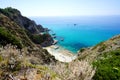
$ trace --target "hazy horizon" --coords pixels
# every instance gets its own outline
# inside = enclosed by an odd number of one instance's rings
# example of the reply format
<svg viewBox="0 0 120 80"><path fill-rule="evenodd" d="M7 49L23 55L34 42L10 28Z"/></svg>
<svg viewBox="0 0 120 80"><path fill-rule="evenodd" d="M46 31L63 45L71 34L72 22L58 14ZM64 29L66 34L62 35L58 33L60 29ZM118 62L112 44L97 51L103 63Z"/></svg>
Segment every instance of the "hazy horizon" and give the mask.
<svg viewBox="0 0 120 80"><path fill-rule="evenodd" d="M120 16L88 16L90 17L86 16L80 16L76 17L78 16L74 17L76 16L68 17L69 16L65 17L28 17L32 20L34 20L37 24L41 24L39 23L44 24L62 24L60 23L65 24L63 23L68 24L75 24L82 23L80 24L91 23L96 22L96 23L113 24L113 23L116 24L114 23L118 24L120 20Z"/></svg>

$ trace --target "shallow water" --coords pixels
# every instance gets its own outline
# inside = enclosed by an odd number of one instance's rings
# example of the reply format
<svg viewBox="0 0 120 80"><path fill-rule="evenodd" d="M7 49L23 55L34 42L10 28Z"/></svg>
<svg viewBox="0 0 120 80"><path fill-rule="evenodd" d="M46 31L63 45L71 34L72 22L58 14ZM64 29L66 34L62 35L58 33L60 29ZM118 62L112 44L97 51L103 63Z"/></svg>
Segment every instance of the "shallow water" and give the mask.
<svg viewBox="0 0 120 80"><path fill-rule="evenodd" d="M100 17L43 17L39 18L41 17L31 18L31 19L35 20L37 23L43 25L43 26L48 28L51 29L51 34L53 33L57 34L54 36L56 36L59 42L58 41L58 45L59 45L75 53L80 49L80 48L93 46L99 43L100 42L104 41L110 38L115 35L120 34L120 16L104 16ZM59 39L61 38L65 39L62 41Z"/></svg>

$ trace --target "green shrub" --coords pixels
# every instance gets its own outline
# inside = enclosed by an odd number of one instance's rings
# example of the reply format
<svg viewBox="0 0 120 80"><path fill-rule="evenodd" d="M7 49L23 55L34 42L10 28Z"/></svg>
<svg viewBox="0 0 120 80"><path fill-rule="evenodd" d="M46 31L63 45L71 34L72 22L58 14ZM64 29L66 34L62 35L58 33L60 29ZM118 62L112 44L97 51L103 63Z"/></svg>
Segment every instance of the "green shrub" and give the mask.
<svg viewBox="0 0 120 80"><path fill-rule="evenodd" d="M93 63L94 67L98 68L96 70L96 72L93 78L95 80L120 80L120 50L115 50L117 51L113 51L102 54L100 59L99 59L95 62Z"/></svg>
<svg viewBox="0 0 120 80"><path fill-rule="evenodd" d="M44 34L42 35L33 35L32 37L32 41L37 44L40 44L44 42L45 40L46 42L49 37L49 34Z"/></svg>
<svg viewBox="0 0 120 80"><path fill-rule="evenodd" d="M105 42L100 42L100 43L93 47L92 50L94 50L98 47L99 47L98 52L101 52L105 50L107 46L103 43Z"/></svg>
<svg viewBox="0 0 120 80"><path fill-rule="evenodd" d="M104 43L105 42L101 42L97 44L97 45L92 48L92 50L96 49L97 47L103 45Z"/></svg>
<svg viewBox="0 0 120 80"><path fill-rule="evenodd" d="M4 13L3 14L10 17L14 15L12 14L19 14L20 12L16 9L10 8L12 7L8 7L4 9L0 9L0 13Z"/></svg>
<svg viewBox="0 0 120 80"><path fill-rule="evenodd" d="M3 58L2 57L0 54L0 62L1 62Z"/></svg>
<svg viewBox="0 0 120 80"><path fill-rule="evenodd" d="M9 44L15 45L19 48L22 48L23 47L21 42L20 41L17 37L13 35L8 31L4 28L2 27L0 27L0 44L4 45Z"/></svg>
<svg viewBox="0 0 120 80"><path fill-rule="evenodd" d="M5 8L7 9L0 9L0 12L6 15L7 16L13 15L9 12L9 9Z"/></svg>
<svg viewBox="0 0 120 80"><path fill-rule="evenodd" d="M81 52L85 51L85 48L81 48L79 51Z"/></svg>
<svg viewBox="0 0 120 80"><path fill-rule="evenodd" d="M98 52L101 52L105 50L107 46L104 44L102 44L98 50Z"/></svg>

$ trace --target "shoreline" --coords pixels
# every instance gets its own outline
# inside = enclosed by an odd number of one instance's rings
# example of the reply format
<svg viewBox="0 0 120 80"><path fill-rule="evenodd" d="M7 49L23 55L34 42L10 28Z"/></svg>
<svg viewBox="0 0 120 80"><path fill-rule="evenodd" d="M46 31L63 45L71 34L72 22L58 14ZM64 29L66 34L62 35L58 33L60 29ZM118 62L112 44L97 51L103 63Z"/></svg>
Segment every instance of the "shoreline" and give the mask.
<svg viewBox="0 0 120 80"><path fill-rule="evenodd" d="M56 45L52 45L48 47L44 47L43 49L46 49L50 54L54 56L56 60L63 62L70 62L76 59L76 55L75 55L71 52L69 50L65 49L60 46Z"/></svg>

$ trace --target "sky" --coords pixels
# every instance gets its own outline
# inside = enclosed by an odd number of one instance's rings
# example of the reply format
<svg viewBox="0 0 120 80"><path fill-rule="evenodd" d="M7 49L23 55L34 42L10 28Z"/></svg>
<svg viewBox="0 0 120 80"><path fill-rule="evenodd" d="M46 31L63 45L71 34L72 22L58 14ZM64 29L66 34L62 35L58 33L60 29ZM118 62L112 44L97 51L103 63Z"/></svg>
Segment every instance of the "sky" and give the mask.
<svg viewBox="0 0 120 80"><path fill-rule="evenodd" d="M120 15L120 0L0 0L0 8L12 7L17 9L21 11L22 15L27 16L92 16L109 15Z"/></svg>

